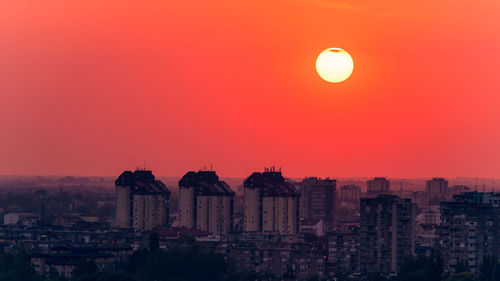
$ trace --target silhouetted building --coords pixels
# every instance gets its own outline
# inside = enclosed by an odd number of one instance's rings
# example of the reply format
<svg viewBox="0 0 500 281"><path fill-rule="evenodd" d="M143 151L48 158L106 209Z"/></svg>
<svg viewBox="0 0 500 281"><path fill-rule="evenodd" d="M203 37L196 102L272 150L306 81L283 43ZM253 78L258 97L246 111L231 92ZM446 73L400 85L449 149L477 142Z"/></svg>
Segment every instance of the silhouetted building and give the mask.
<svg viewBox="0 0 500 281"><path fill-rule="evenodd" d="M446 268L453 273L458 263L462 263L468 264L470 270L474 272L478 272L479 265L481 264L485 255L498 256L500 249L500 194L488 193L469 192L459 195L455 195L453 201L449 202L441 202L441 217L440 236L442 251Z"/></svg>
<svg viewBox="0 0 500 281"><path fill-rule="evenodd" d="M380 195L375 198L362 198L360 208L361 214L360 267L362 275L372 272L379 272L385 274L397 273L398 270L406 257L414 255L415 240L414 209L410 199L403 199L394 195Z"/></svg>
<svg viewBox="0 0 500 281"><path fill-rule="evenodd" d="M325 235L328 229L323 220L324 219L317 219L319 218L313 219L302 219L301 217L300 224L300 232L303 233L308 233L320 237Z"/></svg>
<svg viewBox="0 0 500 281"><path fill-rule="evenodd" d="M272 274L276 280L307 280L312 277L325 278L325 273L326 257L323 249L313 242L306 243L301 239L297 237L289 237L281 235L260 235L247 237L244 235L237 237L237 241L224 241L221 245L219 251L223 253L231 267L240 272L256 272L262 274Z"/></svg>
<svg viewBox="0 0 500 281"><path fill-rule="evenodd" d="M443 178L434 178L431 180L426 181L426 188L427 194L429 198L429 204L432 205L439 205L440 200L445 200L448 190L448 181L447 181Z"/></svg>
<svg viewBox="0 0 500 281"><path fill-rule="evenodd" d="M121 174L115 182L116 201L115 224L120 227L127 228L133 228L138 231L150 230L156 227L163 226L167 226L169 222L169 218L170 192L163 183L155 178L151 171L143 170L137 170L133 172L127 170Z"/></svg>
<svg viewBox="0 0 500 281"><path fill-rule="evenodd" d="M466 192L470 192L470 188L468 186L464 185L455 185L448 188L448 194L450 199L453 198L453 195L458 195Z"/></svg>
<svg viewBox="0 0 500 281"><path fill-rule="evenodd" d="M199 172L190 171L183 176L179 183L179 227L194 228L217 235L229 233L233 231L234 207L234 198L235 194L225 182L220 180L214 171L197 171Z"/></svg>
<svg viewBox="0 0 500 281"><path fill-rule="evenodd" d="M384 177L375 177L374 179L367 181L367 197L375 197L379 195L388 194L390 193L390 181L388 180Z"/></svg>
<svg viewBox="0 0 500 281"><path fill-rule="evenodd" d="M421 213L416 217L416 221L418 224L439 226L441 217L440 216L440 210L439 206L422 206L421 209Z"/></svg>
<svg viewBox="0 0 500 281"><path fill-rule="evenodd" d="M347 274L359 273L359 264L360 242L360 235L359 226L345 226L328 233L328 271L332 274L340 272Z"/></svg>
<svg viewBox="0 0 500 281"><path fill-rule="evenodd" d="M324 179L313 177L305 178L301 183L300 216L306 220L318 220L322 219L327 226L333 225L334 219L336 196L336 181L328 178Z"/></svg>
<svg viewBox="0 0 500 281"><path fill-rule="evenodd" d="M284 234L293 234L298 232L299 228L299 199L300 195L292 184L285 181L281 173L273 169L267 170L263 173L257 172L254 173L244 181L244 232L251 232L273 233Z"/></svg>

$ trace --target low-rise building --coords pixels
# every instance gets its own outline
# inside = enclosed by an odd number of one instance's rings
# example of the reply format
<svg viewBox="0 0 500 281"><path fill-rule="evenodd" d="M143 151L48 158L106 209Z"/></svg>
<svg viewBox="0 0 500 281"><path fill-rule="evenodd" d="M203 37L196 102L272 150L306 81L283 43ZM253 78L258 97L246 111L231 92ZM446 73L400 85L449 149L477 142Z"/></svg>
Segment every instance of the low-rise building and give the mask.
<svg viewBox="0 0 500 281"><path fill-rule="evenodd" d="M19 224L25 226L34 226L40 219L40 215L36 213L31 213L22 212L18 213L9 213L4 215L4 224L6 225Z"/></svg>

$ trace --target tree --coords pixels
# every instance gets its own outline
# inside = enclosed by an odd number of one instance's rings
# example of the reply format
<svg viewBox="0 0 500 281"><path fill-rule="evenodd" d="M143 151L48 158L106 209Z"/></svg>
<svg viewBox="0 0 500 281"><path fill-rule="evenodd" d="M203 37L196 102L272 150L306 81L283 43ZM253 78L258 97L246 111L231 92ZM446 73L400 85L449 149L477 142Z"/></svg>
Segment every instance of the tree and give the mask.
<svg viewBox="0 0 500 281"><path fill-rule="evenodd" d="M460 272L462 273L455 274L450 276L447 280L448 281L481 281L471 272Z"/></svg>
<svg viewBox="0 0 500 281"><path fill-rule="evenodd" d="M89 280L95 280L96 277L99 270L93 258L89 257L83 257L77 264L73 270L73 274L74 280L80 280L84 281Z"/></svg>
<svg viewBox="0 0 500 281"><path fill-rule="evenodd" d="M498 272L500 269L499 265L498 260L495 256L490 255L486 255L483 259L483 261L480 266L479 269L479 277L481 281L500 281L500 272Z"/></svg>
<svg viewBox="0 0 500 281"><path fill-rule="evenodd" d="M155 251L153 250L159 249L159 236L157 232L152 232L149 237L149 250L151 251Z"/></svg>
<svg viewBox="0 0 500 281"><path fill-rule="evenodd" d="M428 277L429 281L440 281L444 279L444 260L440 253L439 252L434 254L433 254L430 259L430 264L429 268Z"/></svg>
<svg viewBox="0 0 500 281"><path fill-rule="evenodd" d="M41 277L37 275L31 264L30 257L27 253L23 252L15 255L9 254L4 254L0 255L0 281L16 280L19 281L32 281L41 280Z"/></svg>
<svg viewBox="0 0 500 281"><path fill-rule="evenodd" d="M459 259L455 267L455 273L469 272L469 265L467 260L461 259Z"/></svg>
<svg viewBox="0 0 500 281"><path fill-rule="evenodd" d="M429 257L424 256L412 257L408 257L403 263L398 273L397 280L406 281L412 281L410 280L419 281L423 280L436 281L440 281L443 279L444 271L444 265L443 260L440 254L436 254Z"/></svg>

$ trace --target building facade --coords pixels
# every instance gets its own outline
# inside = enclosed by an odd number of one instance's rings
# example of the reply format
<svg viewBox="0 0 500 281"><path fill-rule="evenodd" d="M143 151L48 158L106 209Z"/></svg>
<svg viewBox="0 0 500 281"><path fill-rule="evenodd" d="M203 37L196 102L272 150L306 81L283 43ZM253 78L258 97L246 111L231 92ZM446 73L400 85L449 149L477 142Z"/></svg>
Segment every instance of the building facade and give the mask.
<svg viewBox="0 0 500 281"><path fill-rule="evenodd" d="M342 185L338 192L338 199L344 201L359 201L361 197L361 190L359 186L355 185Z"/></svg>
<svg viewBox="0 0 500 281"><path fill-rule="evenodd" d="M190 171L183 176L179 183L179 226L189 228L194 228L217 235L230 233L233 231L234 209L234 198L235 194L224 181L220 181L218 175L213 171L200 171L196 172Z"/></svg>
<svg viewBox="0 0 500 281"><path fill-rule="evenodd" d="M169 222L170 192L163 183L155 178L151 171L143 170L137 170L133 172L127 170L121 174L115 182L116 205L115 210L115 224L120 227L127 228L133 228L137 231L144 231L153 229L162 226L167 226Z"/></svg>
<svg viewBox="0 0 500 281"><path fill-rule="evenodd" d="M448 181L443 178L434 178L431 180L426 181L426 188L427 194L429 198L429 204L431 205L435 205L439 206L439 202L442 200L445 200L448 192Z"/></svg>
<svg viewBox="0 0 500 281"><path fill-rule="evenodd" d="M332 275L338 272L341 272L349 274L357 274L360 272L359 268L360 262L359 258L360 250L360 232L359 226L344 226L333 231L328 234L328 270Z"/></svg>
<svg viewBox="0 0 500 281"><path fill-rule="evenodd" d="M328 178L324 179L313 177L306 178L301 182L300 213L301 218L308 220L322 220L327 226L331 226L335 222L334 218L336 202L336 181Z"/></svg>
<svg viewBox="0 0 500 281"><path fill-rule="evenodd" d="M484 256L488 255L497 256L500 250L500 195L492 193L470 192L454 196L453 201L447 202L441 202L441 219L440 234L441 248L447 270L453 273L458 263L466 263L471 271L478 272L479 265L482 263Z"/></svg>
<svg viewBox="0 0 500 281"><path fill-rule="evenodd" d="M406 257L415 255L415 238L414 207L410 199L402 199L394 195L380 195L375 198L362 198L360 209L361 213L360 246L361 250L360 255L360 269L362 274L368 274L372 272L379 272L385 274L395 274L398 270Z"/></svg>
<svg viewBox="0 0 500 281"><path fill-rule="evenodd" d="M300 196L293 184L286 182L281 173L273 169L269 169L262 173L258 172L254 173L244 181L244 232L254 232L282 234L296 234L299 230L299 200Z"/></svg>
<svg viewBox="0 0 500 281"><path fill-rule="evenodd" d="M384 177L375 177L374 179L367 181L367 194L366 192L367 197L377 197L378 195L389 194L390 192L390 181L388 180Z"/></svg>

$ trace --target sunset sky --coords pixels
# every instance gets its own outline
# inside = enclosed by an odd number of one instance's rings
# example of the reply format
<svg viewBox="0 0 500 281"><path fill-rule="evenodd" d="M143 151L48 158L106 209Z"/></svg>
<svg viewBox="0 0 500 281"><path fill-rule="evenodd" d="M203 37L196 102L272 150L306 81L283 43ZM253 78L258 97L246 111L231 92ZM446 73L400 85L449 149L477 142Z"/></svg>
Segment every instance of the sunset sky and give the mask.
<svg viewBox="0 0 500 281"><path fill-rule="evenodd" d="M455 1L422 0L418 1L385 0L367 1L290 0L286 1L242 0L124 1L80 0L0 1L0 174L111 175L146 164L155 174L176 176L211 165L221 176L245 176L266 166L281 166L286 176L385 176L394 177L471 176L500 178L500 0ZM354 72L348 80L337 85L322 81L314 69L318 53L329 47L344 48L354 59Z"/></svg>

